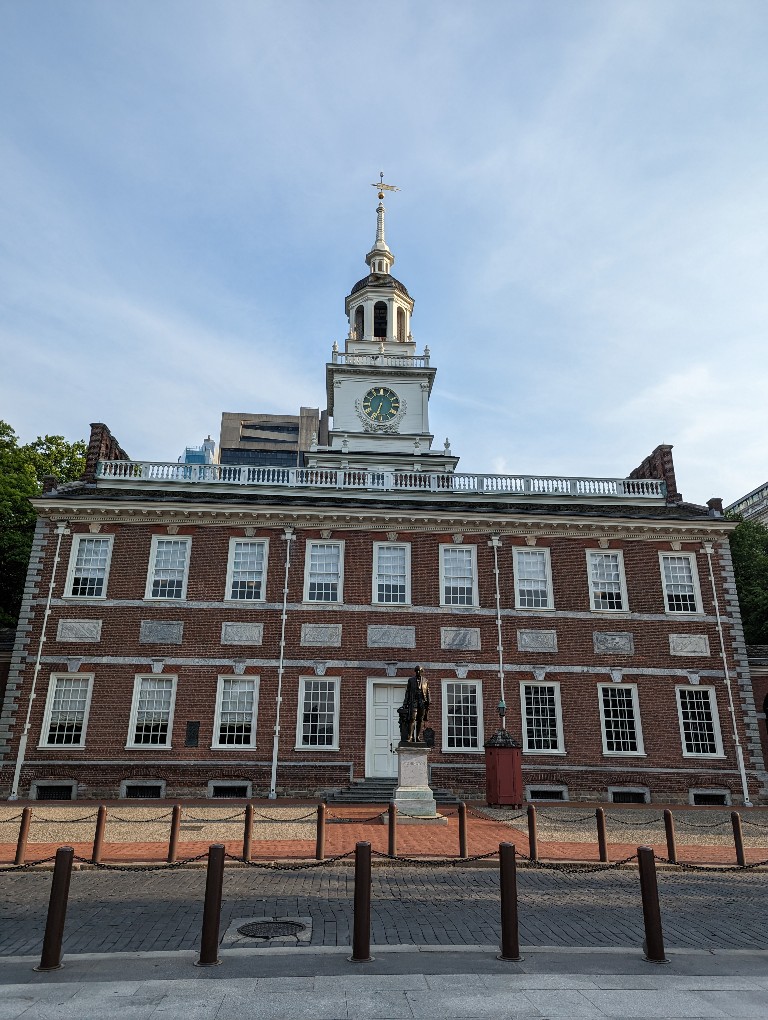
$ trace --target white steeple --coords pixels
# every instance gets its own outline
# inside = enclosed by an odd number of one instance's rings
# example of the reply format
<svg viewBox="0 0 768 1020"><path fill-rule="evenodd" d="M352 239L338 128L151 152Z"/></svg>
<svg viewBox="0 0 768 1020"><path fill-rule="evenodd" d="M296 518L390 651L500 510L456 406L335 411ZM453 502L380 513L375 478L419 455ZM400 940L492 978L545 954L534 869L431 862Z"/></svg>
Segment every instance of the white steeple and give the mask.
<svg viewBox="0 0 768 1020"><path fill-rule="evenodd" d="M377 184L371 185L378 189L379 203L377 207L377 222L376 239L373 247L365 258L366 263L370 268L372 273L389 273L394 262L395 258L385 240L385 208L383 204L384 190L395 191L400 190L392 186L383 184L383 172L380 173L381 181Z"/></svg>

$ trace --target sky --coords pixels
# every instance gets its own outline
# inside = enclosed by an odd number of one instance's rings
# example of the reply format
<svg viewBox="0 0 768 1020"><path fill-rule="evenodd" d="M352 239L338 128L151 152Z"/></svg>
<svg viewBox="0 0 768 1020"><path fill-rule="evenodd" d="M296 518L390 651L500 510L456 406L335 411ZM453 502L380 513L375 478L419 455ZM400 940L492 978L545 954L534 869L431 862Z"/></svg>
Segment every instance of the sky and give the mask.
<svg viewBox="0 0 768 1020"><path fill-rule="evenodd" d="M218 435L222 411L297 413L299 404L325 407L324 364L347 333L343 299L367 271L363 257L373 244L378 173L401 190L387 199L387 241L396 256L394 272L416 300L411 329L419 350L428 344L437 373L429 410L437 447L448 437L464 471L624 477L659 443L673 444L679 490L694 503L717 495L730 502L768 480L768 6L761 0L390 0L386 5L350 0L0 0L0 414L26 443L41 433L87 439L89 422L104 421L133 459L175 461L186 446Z"/></svg>

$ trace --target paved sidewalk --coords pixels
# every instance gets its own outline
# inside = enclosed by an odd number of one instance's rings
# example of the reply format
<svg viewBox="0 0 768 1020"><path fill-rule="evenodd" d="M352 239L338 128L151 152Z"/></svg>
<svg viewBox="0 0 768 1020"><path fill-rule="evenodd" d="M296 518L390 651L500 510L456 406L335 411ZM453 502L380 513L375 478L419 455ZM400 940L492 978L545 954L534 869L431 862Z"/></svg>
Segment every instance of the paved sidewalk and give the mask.
<svg viewBox="0 0 768 1020"><path fill-rule="evenodd" d="M637 951L565 952L524 948L522 963L498 962L495 950L429 951L411 945L378 951L372 963L350 964L345 951L307 952L294 950L262 952L229 950L220 967L195 970L191 953L83 956L68 958L62 971L43 975L32 972L32 958L0 961L0 1020L100 1020L119 1011L120 1020L300 1020L402 1020L408 1018L467 1020L531 1020L535 1018L606 1018L670 1020L674 1018L751 1018L768 1016L768 986L764 954L671 952L669 966L659 967L646 963Z"/></svg>

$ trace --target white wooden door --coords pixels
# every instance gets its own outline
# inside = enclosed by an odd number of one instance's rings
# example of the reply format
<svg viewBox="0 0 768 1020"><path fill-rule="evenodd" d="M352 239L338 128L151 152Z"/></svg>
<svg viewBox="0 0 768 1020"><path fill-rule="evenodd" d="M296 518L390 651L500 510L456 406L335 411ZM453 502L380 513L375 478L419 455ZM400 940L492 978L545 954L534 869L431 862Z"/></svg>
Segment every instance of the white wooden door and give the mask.
<svg viewBox="0 0 768 1020"><path fill-rule="evenodd" d="M398 762L395 750L400 738L397 711L403 702L404 686L384 683L374 683L372 688L370 710L368 722L368 749L369 775L377 777L397 777Z"/></svg>

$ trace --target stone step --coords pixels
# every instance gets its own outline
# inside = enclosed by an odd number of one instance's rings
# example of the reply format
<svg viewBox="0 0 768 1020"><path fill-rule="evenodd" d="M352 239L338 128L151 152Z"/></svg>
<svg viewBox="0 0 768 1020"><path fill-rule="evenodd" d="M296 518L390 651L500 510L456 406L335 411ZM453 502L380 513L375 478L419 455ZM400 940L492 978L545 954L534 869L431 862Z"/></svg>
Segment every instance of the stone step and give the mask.
<svg viewBox="0 0 768 1020"><path fill-rule="evenodd" d="M333 791L325 800L330 804L384 804L393 799L397 783L397 779L377 778L368 778L352 781L348 787ZM459 800L450 791L439 788L432 788L433 795L438 803L447 804L458 804Z"/></svg>

